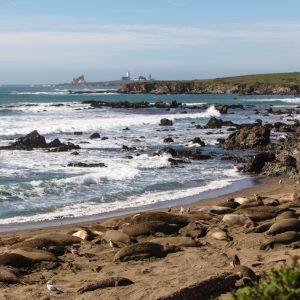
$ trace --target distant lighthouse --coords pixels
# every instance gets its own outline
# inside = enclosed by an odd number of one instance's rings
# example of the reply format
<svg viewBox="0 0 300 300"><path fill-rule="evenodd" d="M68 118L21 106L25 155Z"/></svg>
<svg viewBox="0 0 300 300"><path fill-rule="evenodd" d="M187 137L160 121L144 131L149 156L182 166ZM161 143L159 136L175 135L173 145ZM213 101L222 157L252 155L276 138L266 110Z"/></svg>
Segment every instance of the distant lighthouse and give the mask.
<svg viewBox="0 0 300 300"><path fill-rule="evenodd" d="M128 70L125 75L125 77L124 75L121 79L125 81L130 80L131 80L130 76L130 72Z"/></svg>

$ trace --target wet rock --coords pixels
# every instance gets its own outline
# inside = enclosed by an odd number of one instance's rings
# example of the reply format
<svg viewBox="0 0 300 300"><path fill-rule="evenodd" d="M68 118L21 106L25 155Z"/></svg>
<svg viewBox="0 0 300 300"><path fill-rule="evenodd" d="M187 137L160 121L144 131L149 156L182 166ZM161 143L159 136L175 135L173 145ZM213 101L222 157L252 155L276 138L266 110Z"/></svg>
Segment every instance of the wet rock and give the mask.
<svg viewBox="0 0 300 300"><path fill-rule="evenodd" d="M227 105L215 105L216 110L217 110L222 114L227 114L229 106Z"/></svg>
<svg viewBox="0 0 300 300"><path fill-rule="evenodd" d="M73 133L75 134L73 135L82 135L84 133L77 131Z"/></svg>
<svg viewBox="0 0 300 300"><path fill-rule="evenodd" d="M208 128L213 128L211 129L217 128L221 128L223 124L223 121L220 119L214 118L216 117L211 117L208 122L206 126Z"/></svg>
<svg viewBox="0 0 300 300"><path fill-rule="evenodd" d="M96 132L92 134L91 134L89 138L92 139L96 139L100 138L100 134Z"/></svg>
<svg viewBox="0 0 300 300"><path fill-rule="evenodd" d="M80 147L79 146L74 144L70 142L66 143L62 143L59 147L47 150L50 152L66 152L71 150L80 149Z"/></svg>
<svg viewBox="0 0 300 300"><path fill-rule="evenodd" d="M66 166L71 167L75 167L86 168L101 167L105 167L107 166L103 163L91 163L75 162L71 162Z"/></svg>
<svg viewBox="0 0 300 300"><path fill-rule="evenodd" d="M261 172L263 168L267 162L270 162L275 160L275 155L274 153L266 152L262 152L255 155L250 159L249 163L245 166L244 171L247 172L252 172L257 173Z"/></svg>
<svg viewBox="0 0 300 300"><path fill-rule="evenodd" d="M168 137L164 139L163 142L166 143L172 143L175 141L170 137Z"/></svg>
<svg viewBox="0 0 300 300"><path fill-rule="evenodd" d="M257 124L256 125L244 126L233 133L226 139L223 145L223 148L228 149L241 149L254 148L260 146L265 146L270 143L270 130L268 126L264 126Z"/></svg>
<svg viewBox="0 0 300 300"><path fill-rule="evenodd" d="M172 126L173 125L173 121L166 118L164 118L160 120L160 125L163 126Z"/></svg>
<svg viewBox="0 0 300 300"><path fill-rule="evenodd" d="M46 148L47 146L46 140L44 136L40 135L37 130L35 130L30 133L18 139L13 145L17 147L20 146L20 148L24 147L25 148Z"/></svg>
<svg viewBox="0 0 300 300"><path fill-rule="evenodd" d="M195 137L191 142L195 144L198 144L202 146L205 146L205 142L200 139L199 137Z"/></svg>

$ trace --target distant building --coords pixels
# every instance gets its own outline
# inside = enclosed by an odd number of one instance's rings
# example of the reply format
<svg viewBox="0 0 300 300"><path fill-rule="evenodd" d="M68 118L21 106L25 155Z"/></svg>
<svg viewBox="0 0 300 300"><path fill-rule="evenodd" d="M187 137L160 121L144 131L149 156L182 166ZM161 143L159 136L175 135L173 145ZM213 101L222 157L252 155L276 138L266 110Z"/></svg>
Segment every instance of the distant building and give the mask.
<svg viewBox="0 0 300 300"><path fill-rule="evenodd" d="M86 82L84 76L85 75L81 75L81 76L73 78L72 84L85 84Z"/></svg>
<svg viewBox="0 0 300 300"><path fill-rule="evenodd" d="M125 73L127 74L121 78L121 80L126 81L131 80L130 76L130 72L129 71Z"/></svg>

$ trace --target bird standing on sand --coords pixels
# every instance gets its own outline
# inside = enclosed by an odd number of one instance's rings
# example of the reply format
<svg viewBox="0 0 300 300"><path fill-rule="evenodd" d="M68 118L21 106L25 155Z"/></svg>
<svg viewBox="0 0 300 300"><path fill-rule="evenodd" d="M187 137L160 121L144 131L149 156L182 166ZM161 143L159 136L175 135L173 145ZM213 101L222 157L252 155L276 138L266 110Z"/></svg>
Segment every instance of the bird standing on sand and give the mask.
<svg viewBox="0 0 300 300"><path fill-rule="evenodd" d="M180 210L180 214L183 214L185 212L185 208L181 206Z"/></svg>
<svg viewBox="0 0 300 300"><path fill-rule="evenodd" d="M79 251L78 247L72 246L71 246L70 250L73 255L75 255L79 256Z"/></svg>
<svg viewBox="0 0 300 300"><path fill-rule="evenodd" d="M282 184L282 179L280 179L278 183L281 184Z"/></svg>
<svg viewBox="0 0 300 300"><path fill-rule="evenodd" d="M50 279L47 283L47 289L50 291L58 293L62 293L62 291L54 285L53 281L51 280Z"/></svg>
<svg viewBox="0 0 300 300"><path fill-rule="evenodd" d="M109 240L109 244L112 249L113 252L117 246L116 242L115 244L110 238Z"/></svg>

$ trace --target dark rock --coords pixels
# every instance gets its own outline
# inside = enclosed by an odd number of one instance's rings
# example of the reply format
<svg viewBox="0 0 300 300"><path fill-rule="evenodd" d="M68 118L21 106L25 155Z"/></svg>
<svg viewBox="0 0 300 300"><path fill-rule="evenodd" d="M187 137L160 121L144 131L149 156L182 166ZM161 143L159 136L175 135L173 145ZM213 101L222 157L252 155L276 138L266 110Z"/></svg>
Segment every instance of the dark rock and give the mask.
<svg viewBox="0 0 300 300"><path fill-rule="evenodd" d="M75 162L71 162L66 166L71 167L75 167L86 168L101 167L105 167L107 166L103 163L91 163Z"/></svg>
<svg viewBox="0 0 300 300"><path fill-rule="evenodd" d="M40 135L37 130L35 130L25 136L18 139L13 145L22 147L27 148L46 148L47 146L46 140L44 136Z"/></svg>
<svg viewBox="0 0 300 300"><path fill-rule="evenodd" d="M90 135L90 139L96 139L100 138L100 134L96 132Z"/></svg>
<svg viewBox="0 0 300 300"><path fill-rule="evenodd" d="M202 146L205 146L205 142L200 139L199 137L195 137L191 142L195 144L198 144Z"/></svg>
<svg viewBox="0 0 300 300"><path fill-rule="evenodd" d="M270 130L267 126L257 125L257 124L253 126L244 126L237 131L233 133L226 139L224 144L222 145L226 149L241 149L254 148L260 146L265 146L270 143Z"/></svg>
<svg viewBox="0 0 300 300"><path fill-rule="evenodd" d="M70 154L75 156L79 155L79 152L78 151L74 151Z"/></svg>
<svg viewBox="0 0 300 300"><path fill-rule="evenodd" d="M164 139L163 142L166 143L172 143L175 141L170 137L168 137Z"/></svg>
<svg viewBox="0 0 300 300"><path fill-rule="evenodd" d="M62 144L59 139L55 139L49 143L48 146L49 148L53 148L60 147Z"/></svg>
<svg viewBox="0 0 300 300"><path fill-rule="evenodd" d="M107 137L102 137L101 140L107 140L109 138Z"/></svg>
<svg viewBox="0 0 300 300"><path fill-rule="evenodd" d="M125 145L123 145L122 148L123 150L132 151L136 150L138 148L134 147L129 147Z"/></svg>
<svg viewBox="0 0 300 300"><path fill-rule="evenodd" d="M169 148L164 148L160 150L157 154L158 155L169 154L173 157L182 159L182 158L186 159L197 160L204 160L212 158L211 155L206 154L202 154L200 150L199 149L193 150L187 149L189 150L184 149L180 149L176 150L172 148L168 147Z"/></svg>
<svg viewBox="0 0 300 300"><path fill-rule="evenodd" d="M227 114L229 106L227 105L215 105L216 110L217 110L222 114Z"/></svg>
<svg viewBox="0 0 300 300"><path fill-rule="evenodd" d="M171 164L173 166L177 166L179 164L190 163L190 161L179 159L169 158L168 160Z"/></svg>
<svg viewBox="0 0 300 300"><path fill-rule="evenodd" d="M69 142L68 143L64 143L62 144L58 147L51 149L47 150L50 152L66 152L72 150L80 149L80 147L79 146Z"/></svg>
<svg viewBox="0 0 300 300"><path fill-rule="evenodd" d="M223 124L223 121L220 119L214 118L216 117L211 117L208 122L206 126L208 128L221 128Z"/></svg>
<svg viewBox="0 0 300 300"><path fill-rule="evenodd" d="M74 135L82 135L84 133L80 132L74 132Z"/></svg>
<svg viewBox="0 0 300 300"><path fill-rule="evenodd" d="M172 126L173 124L172 120L166 119L168 118L164 118L160 120L160 125L163 126Z"/></svg>
<svg viewBox="0 0 300 300"><path fill-rule="evenodd" d="M257 154L252 157L247 165L244 169L245 172L249 172L260 173L267 162L270 162L275 160L275 155L274 153L266 152L262 152Z"/></svg>

